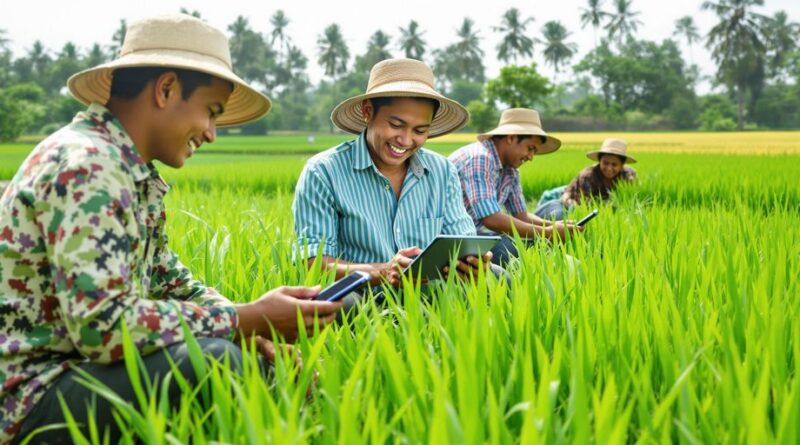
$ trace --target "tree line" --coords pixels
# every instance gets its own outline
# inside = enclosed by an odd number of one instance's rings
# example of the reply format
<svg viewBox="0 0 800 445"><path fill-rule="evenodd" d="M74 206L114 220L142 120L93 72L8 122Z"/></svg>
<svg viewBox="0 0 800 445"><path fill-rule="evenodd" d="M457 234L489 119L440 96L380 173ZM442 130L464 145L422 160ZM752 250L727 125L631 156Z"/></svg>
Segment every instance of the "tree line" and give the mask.
<svg viewBox="0 0 800 445"><path fill-rule="evenodd" d="M467 130L480 131L493 127L502 108L513 106L536 107L544 112L549 128L556 130L611 130L686 129L717 130L800 128L800 26L781 10L770 17L757 12L764 0L722 0L702 2L701 9L715 14L719 22L702 34L690 15L676 20L672 37L659 42L640 39L636 35L642 24L631 0L612 0L607 10L603 0L588 0L580 12L581 27L593 30L594 46L581 60L575 60L577 45L571 41L572 32L559 21L545 21L538 30L533 17L526 17L516 8L508 9L490 30L477 29L474 21L466 16L454 31L452 44L433 49L426 43L425 32L414 19L393 33L381 28L372 34L362 52L348 46L341 27L333 22L318 34L315 54L305 55L286 31L292 20L280 9L270 17L268 30L255 30L246 17L240 15L227 28L235 72L273 98L274 110L261 121L227 131L248 134L263 134L275 130L334 131L328 117L333 107L344 98L363 92L371 66L390 57L406 57L424 60L433 66L441 91L467 106L473 116ZM0 28L0 140L13 140L22 134L45 134L68 122L82 107L66 93L65 82L71 74L112 59L119 50L127 28L123 19L109 41L83 49L68 41L60 50L52 51L36 40L23 56L12 56L9 35ZM699 73L691 51L699 43L709 49L717 70L710 81L720 93L696 94ZM496 78L487 79L484 59L494 56L505 64ZM325 77L314 85L306 73L311 62L321 66ZM499 33L500 43L489 52L481 45L486 32ZM551 79L540 73L534 59L553 68ZM201 18L199 11L180 10ZM682 51L679 42L687 45L688 55Z"/></svg>

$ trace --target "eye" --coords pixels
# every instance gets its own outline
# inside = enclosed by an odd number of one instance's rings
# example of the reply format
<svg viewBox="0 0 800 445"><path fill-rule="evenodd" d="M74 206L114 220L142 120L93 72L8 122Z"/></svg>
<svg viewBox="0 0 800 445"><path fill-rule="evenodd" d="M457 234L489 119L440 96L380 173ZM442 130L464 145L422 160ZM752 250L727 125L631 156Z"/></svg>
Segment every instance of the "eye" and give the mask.
<svg viewBox="0 0 800 445"><path fill-rule="evenodd" d="M394 129L399 129L401 126L398 124L391 122L390 123L390 127Z"/></svg>
<svg viewBox="0 0 800 445"><path fill-rule="evenodd" d="M421 130L417 129L419 130L415 130L415 133L419 135L423 135L427 134L429 130L427 129Z"/></svg>

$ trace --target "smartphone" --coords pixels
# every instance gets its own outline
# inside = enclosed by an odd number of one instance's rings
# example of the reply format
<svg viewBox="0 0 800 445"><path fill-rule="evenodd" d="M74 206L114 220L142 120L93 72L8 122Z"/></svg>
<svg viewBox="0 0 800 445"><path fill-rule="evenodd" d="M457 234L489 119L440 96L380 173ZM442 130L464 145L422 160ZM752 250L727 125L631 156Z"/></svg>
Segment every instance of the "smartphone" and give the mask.
<svg viewBox="0 0 800 445"><path fill-rule="evenodd" d="M594 210L577 222L575 225L579 227L582 227L591 220L598 215L598 209L594 209Z"/></svg>
<svg viewBox="0 0 800 445"><path fill-rule="evenodd" d="M320 301L329 301L334 302L339 300L351 292L359 288L368 282L370 277L369 274L360 271L356 271L342 278L320 292L314 299Z"/></svg>

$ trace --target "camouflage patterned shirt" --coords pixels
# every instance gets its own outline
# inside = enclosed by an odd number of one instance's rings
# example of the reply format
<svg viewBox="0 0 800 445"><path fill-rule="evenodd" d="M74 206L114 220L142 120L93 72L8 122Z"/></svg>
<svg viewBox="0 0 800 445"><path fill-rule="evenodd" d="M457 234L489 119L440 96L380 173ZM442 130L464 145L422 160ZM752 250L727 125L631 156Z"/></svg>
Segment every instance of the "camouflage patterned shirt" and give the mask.
<svg viewBox="0 0 800 445"><path fill-rule="evenodd" d="M111 363L122 359L121 326L124 322L141 354L146 354L183 340L179 313L196 336L233 337L238 321L232 302L195 280L167 245L163 199L169 188L152 165L144 162L120 122L105 108L95 103L66 126L40 143L24 162L0 199L0 444L11 440L22 421L52 381L74 364L84 361Z"/></svg>

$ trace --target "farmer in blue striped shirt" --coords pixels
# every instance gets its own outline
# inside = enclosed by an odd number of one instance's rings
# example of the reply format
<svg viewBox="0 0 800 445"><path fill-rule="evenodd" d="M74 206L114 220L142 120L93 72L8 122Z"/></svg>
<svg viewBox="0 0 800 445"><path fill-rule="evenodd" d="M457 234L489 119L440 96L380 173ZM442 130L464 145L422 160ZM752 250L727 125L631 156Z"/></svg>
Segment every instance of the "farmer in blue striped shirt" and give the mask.
<svg viewBox="0 0 800 445"><path fill-rule="evenodd" d="M340 128L359 137L317 155L309 160L299 178L293 204L294 224L303 258L322 262L324 269L335 269L338 278L358 269L371 274L373 286L386 281L395 286L401 283L399 270L408 266L416 254L439 234L475 235L475 228L462 203L462 192L455 167L442 156L421 147L427 139L449 133L464 125L469 116L464 107L434 91L433 71L422 62L409 59L391 59L376 64L371 71L367 93L345 100L334 109L331 119ZM467 257L457 265L459 274L468 274L490 262L491 253L481 258Z"/></svg>

